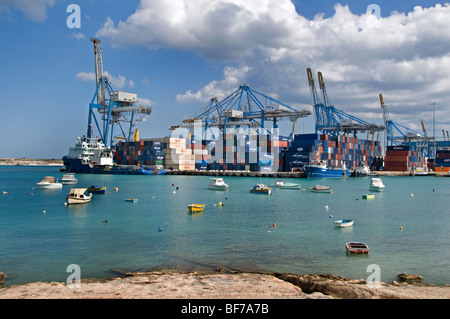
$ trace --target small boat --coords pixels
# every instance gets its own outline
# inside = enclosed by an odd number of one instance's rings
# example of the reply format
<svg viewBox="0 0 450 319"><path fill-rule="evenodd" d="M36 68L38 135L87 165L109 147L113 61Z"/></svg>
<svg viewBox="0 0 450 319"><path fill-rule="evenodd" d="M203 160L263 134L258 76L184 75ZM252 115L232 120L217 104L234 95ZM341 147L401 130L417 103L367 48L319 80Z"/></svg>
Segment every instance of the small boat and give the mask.
<svg viewBox="0 0 450 319"><path fill-rule="evenodd" d="M310 188L311 191L313 192L326 193L330 193L332 191L332 187L319 185L315 185L315 186Z"/></svg>
<svg viewBox="0 0 450 319"><path fill-rule="evenodd" d="M106 191L107 187L98 185L99 184L94 184L89 187L88 190L91 193L100 194L104 194Z"/></svg>
<svg viewBox="0 0 450 319"><path fill-rule="evenodd" d="M228 189L229 185L224 182L223 179L224 178L211 178L211 180L208 186L209 189L216 190L224 190L224 191Z"/></svg>
<svg viewBox="0 0 450 319"><path fill-rule="evenodd" d="M63 176L60 180L61 183L65 185L75 184L79 181L78 180L75 176L74 173L67 173L63 175Z"/></svg>
<svg viewBox="0 0 450 319"><path fill-rule="evenodd" d="M299 184L294 183L290 182L276 181L275 184L277 188L284 189L301 189L301 185Z"/></svg>
<svg viewBox="0 0 450 319"><path fill-rule="evenodd" d="M251 193L266 194L271 194L271 188L263 184L259 183L252 188L250 190Z"/></svg>
<svg viewBox="0 0 450 319"><path fill-rule="evenodd" d="M343 220L337 220L333 222L335 227L341 228L342 227L348 227L353 226L353 220L345 219L341 219Z"/></svg>
<svg viewBox="0 0 450 319"><path fill-rule="evenodd" d="M42 181L38 183L37 184L40 189L61 189L62 187L62 183L55 181L55 177L51 176L45 176Z"/></svg>
<svg viewBox="0 0 450 319"><path fill-rule="evenodd" d="M428 176L429 174L427 169L423 167L419 168L417 168L412 171L411 174L413 176Z"/></svg>
<svg viewBox="0 0 450 319"><path fill-rule="evenodd" d="M189 206L188 204L188 208L189 212L193 213L195 213L193 214L198 213L203 211L205 207L205 204L190 204Z"/></svg>
<svg viewBox="0 0 450 319"><path fill-rule="evenodd" d="M364 164L359 164L355 169L354 174L356 177L361 176L368 176L372 173L371 172L368 166Z"/></svg>
<svg viewBox="0 0 450 319"><path fill-rule="evenodd" d="M67 197L67 203L70 204L79 204L86 203L90 202L92 198L92 194L89 193L86 188L75 188L70 190L70 192Z"/></svg>
<svg viewBox="0 0 450 319"><path fill-rule="evenodd" d="M130 202L135 203L139 200L137 199L125 199L126 202Z"/></svg>
<svg viewBox="0 0 450 319"><path fill-rule="evenodd" d="M362 197L364 199L374 199L375 197L375 195L373 194L363 194Z"/></svg>
<svg viewBox="0 0 450 319"><path fill-rule="evenodd" d="M371 181L369 188L369 190L374 191L383 191L385 188L385 186L382 181L381 178L372 178Z"/></svg>
<svg viewBox="0 0 450 319"><path fill-rule="evenodd" d="M334 178L345 177L350 176L350 172L346 166L344 162L341 167L329 167L325 161L313 161L306 165L305 168L306 177L311 178L334 177Z"/></svg>
<svg viewBox="0 0 450 319"><path fill-rule="evenodd" d="M369 248L366 244L358 242L347 242L345 246L348 253L353 254L368 254L369 252Z"/></svg>

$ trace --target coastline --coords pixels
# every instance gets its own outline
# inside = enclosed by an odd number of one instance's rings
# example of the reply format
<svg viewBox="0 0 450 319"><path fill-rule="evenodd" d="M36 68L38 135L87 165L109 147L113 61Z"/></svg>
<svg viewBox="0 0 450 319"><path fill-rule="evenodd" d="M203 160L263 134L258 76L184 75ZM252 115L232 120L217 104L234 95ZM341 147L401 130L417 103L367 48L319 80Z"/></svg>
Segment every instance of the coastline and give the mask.
<svg viewBox="0 0 450 319"><path fill-rule="evenodd" d="M39 159L17 158L0 158L0 165L9 166L63 166L63 161L60 159Z"/></svg>
<svg viewBox="0 0 450 319"><path fill-rule="evenodd" d="M438 286L430 284L395 282L389 284L381 282L376 285L369 285L363 280L355 280L329 274L319 275L306 274L302 275L275 273L260 273L246 272L218 273L163 271L128 273L122 276L105 279L91 279L81 280L79 287L69 287L65 282L38 282L23 284L0 288L0 299L290 299L440 299L450 299L450 285Z"/></svg>

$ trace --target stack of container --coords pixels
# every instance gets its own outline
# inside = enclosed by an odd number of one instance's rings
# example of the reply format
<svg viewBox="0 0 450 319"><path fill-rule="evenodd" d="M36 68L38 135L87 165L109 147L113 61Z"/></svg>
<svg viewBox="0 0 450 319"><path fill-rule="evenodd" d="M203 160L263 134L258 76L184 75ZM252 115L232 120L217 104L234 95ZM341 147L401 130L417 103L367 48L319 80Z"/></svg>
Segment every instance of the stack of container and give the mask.
<svg viewBox="0 0 450 319"><path fill-rule="evenodd" d="M348 168L353 168L361 164L372 166L376 158L381 156L382 151L378 141L363 140L355 137L343 136L334 136L326 134L301 134L295 136L291 142L286 156L285 171L291 171L303 167L311 161L316 160L326 161L328 166L333 167L340 167L344 162Z"/></svg>
<svg viewBox="0 0 450 319"><path fill-rule="evenodd" d="M450 149L445 149L447 150L437 150L436 153L436 158L434 164L434 171L437 172L449 172L450 170Z"/></svg>
<svg viewBox="0 0 450 319"><path fill-rule="evenodd" d="M166 137L161 140L164 153L164 165L166 169L185 170L195 170L195 156L191 147L187 147L186 139L180 138Z"/></svg>
<svg viewBox="0 0 450 319"><path fill-rule="evenodd" d="M164 165L164 153L162 150L162 146L160 141L156 140L140 140L142 141L123 142L119 142L116 147L115 151L114 156L115 163L125 165L135 165L155 167Z"/></svg>
<svg viewBox="0 0 450 319"><path fill-rule="evenodd" d="M384 162L384 171L409 171L421 167L425 167L427 164L427 158L423 156L423 152L416 146L412 145L399 145L395 146L388 146L386 152L386 156Z"/></svg>

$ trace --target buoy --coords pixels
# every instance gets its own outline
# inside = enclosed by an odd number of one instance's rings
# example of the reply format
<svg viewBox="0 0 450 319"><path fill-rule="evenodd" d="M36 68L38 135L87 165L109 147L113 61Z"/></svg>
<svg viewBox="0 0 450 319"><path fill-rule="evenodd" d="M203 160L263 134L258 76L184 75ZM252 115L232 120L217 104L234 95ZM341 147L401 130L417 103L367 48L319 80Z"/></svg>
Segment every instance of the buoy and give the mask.
<svg viewBox="0 0 450 319"><path fill-rule="evenodd" d="M223 206L222 202L220 202L219 201L218 206Z"/></svg>
<svg viewBox="0 0 450 319"><path fill-rule="evenodd" d="M118 191L118 187L114 187L114 191Z"/></svg>
<svg viewBox="0 0 450 319"><path fill-rule="evenodd" d="M35 194L31 193L31 197L32 196Z"/></svg>
<svg viewBox="0 0 450 319"><path fill-rule="evenodd" d="M173 191L173 194L177 193L175 192L177 191Z"/></svg>
<svg viewBox="0 0 450 319"><path fill-rule="evenodd" d="M403 227L401 225L400 230L403 230Z"/></svg>
<svg viewBox="0 0 450 319"><path fill-rule="evenodd" d="M172 186L175 186L173 183Z"/></svg>
<svg viewBox="0 0 450 319"><path fill-rule="evenodd" d="M276 223L273 223L273 226L271 227L276 228Z"/></svg>
<svg viewBox="0 0 450 319"><path fill-rule="evenodd" d="M153 197L152 195L152 199L155 199L154 195Z"/></svg>
<svg viewBox="0 0 450 319"><path fill-rule="evenodd" d="M160 231L161 233L162 229L161 226L160 228L159 226L158 231Z"/></svg>
<svg viewBox="0 0 450 319"><path fill-rule="evenodd" d="M44 210L41 212L44 214L47 212Z"/></svg>
<svg viewBox="0 0 450 319"><path fill-rule="evenodd" d="M409 195L412 197L415 195L413 194Z"/></svg>
<svg viewBox="0 0 450 319"><path fill-rule="evenodd" d="M226 196L225 199L228 199L228 196Z"/></svg>
<svg viewBox="0 0 450 319"><path fill-rule="evenodd" d="M329 216L330 220L333 216L331 213Z"/></svg>
<svg viewBox="0 0 450 319"><path fill-rule="evenodd" d="M323 207L327 210L330 208L328 207L330 206L326 205Z"/></svg>
<svg viewBox="0 0 450 319"><path fill-rule="evenodd" d="M109 221L107 220L103 220L103 223L107 223Z"/></svg>
<svg viewBox="0 0 450 319"><path fill-rule="evenodd" d="M8 191L3 191L3 195L4 193L6 196L7 192Z"/></svg>

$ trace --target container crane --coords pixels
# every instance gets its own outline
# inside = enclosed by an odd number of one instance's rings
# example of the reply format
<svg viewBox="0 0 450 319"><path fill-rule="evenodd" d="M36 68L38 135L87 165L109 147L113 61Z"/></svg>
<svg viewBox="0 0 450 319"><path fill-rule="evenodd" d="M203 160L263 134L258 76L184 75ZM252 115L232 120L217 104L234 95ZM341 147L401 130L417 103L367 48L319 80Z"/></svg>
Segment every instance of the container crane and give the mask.
<svg viewBox="0 0 450 319"><path fill-rule="evenodd" d="M411 142L429 142L434 140L434 137L427 137L426 130L423 121L422 122L423 134L420 133L400 124L395 122L391 120L387 111L387 107L384 101L383 95L380 92L379 97L381 106L383 114L383 119L385 124L386 130L386 138L387 146L399 145L399 144Z"/></svg>
<svg viewBox="0 0 450 319"><path fill-rule="evenodd" d="M356 117L336 108L330 104L326 90L325 84L322 73L318 72L319 85L322 95L322 102L317 93L311 69L307 68L308 81L310 88L312 100L316 118L316 126L315 124L316 133L320 132L326 134L337 136L343 134L352 133L356 136L356 132L363 132L368 131L372 132L384 130L386 127L370 123Z"/></svg>
<svg viewBox="0 0 450 319"><path fill-rule="evenodd" d="M96 126L100 137L105 146L112 146L114 137L114 124L119 127L123 137L126 141L130 140L134 133L133 130L136 121L145 121L150 115L153 107L136 105L138 101L137 94L126 92L113 90L112 86L107 77L103 75L103 71L101 47L101 43L100 39L90 38L94 45L95 66L96 80L96 88L95 93L89 106L89 111L87 133L87 138L93 138L93 127ZM100 126L94 111L96 108L101 117L103 124ZM106 92L108 92L109 98L106 98Z"/></svg>
<svg viewBox="0 0 450 319"><path fill-rule="evenodd" d="M206 135L207 131L217 127L224 135L229 127L233 127L238 128L242 127L254 129L262 133L266 130L270 135L266 122L273 121L273 128L278 128L278 119L283 118L288 118L293 121L301 117L305 117L312 114L309 110L298 110L271 97L252 89L247 85L242 85L224 99L220 101L216 98L212 98L209 102L196 113L188 119L184 120L182 124L171 128L186 127L192 128L196 122L202 122L203 126L203 139Z"/></svg>

